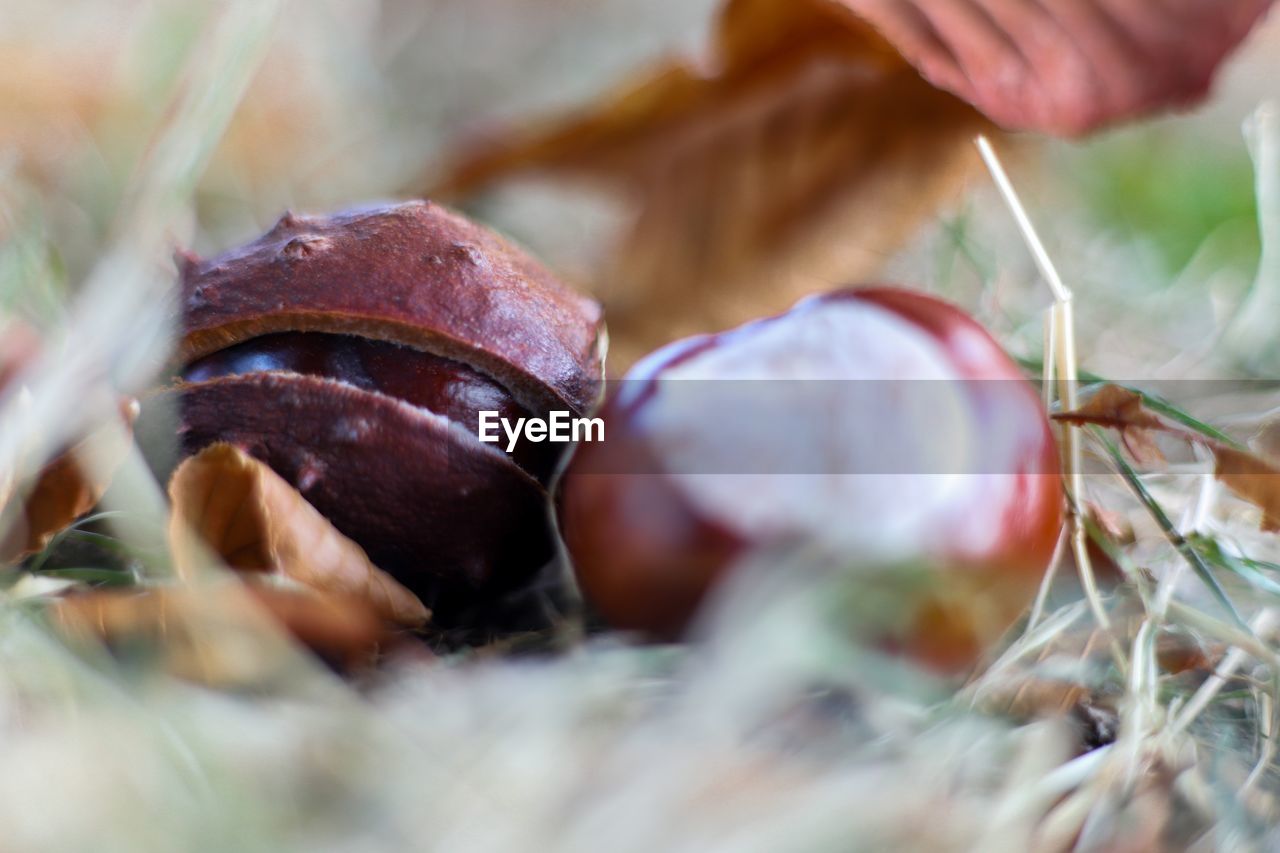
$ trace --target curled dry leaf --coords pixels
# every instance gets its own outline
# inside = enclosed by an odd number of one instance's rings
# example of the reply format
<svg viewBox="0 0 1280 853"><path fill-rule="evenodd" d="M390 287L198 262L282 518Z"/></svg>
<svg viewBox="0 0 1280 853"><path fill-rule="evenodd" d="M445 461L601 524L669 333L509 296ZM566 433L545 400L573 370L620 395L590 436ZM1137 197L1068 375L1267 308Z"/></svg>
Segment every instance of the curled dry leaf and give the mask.
<svg viewBox="0 0 1280 853"><path fill-rule="evenodd" d="M1088 0L841 0L871 23L932 83L972 103L1003 128L1073 136L1162 109L1188 105L1204 97L1222 60L1240 43L1271 4L1271 0Z"/></svg>
<svg viewBox="0 0 1280 853"><path fill-rule="evenodd" d="M218 443L185 460L173 473L168 490L173 506L170 536L178 572L191 577L201 565L202 543L233 568L243 572L268 572L284 576L318 591L346 596L366 602L380 617L403 627L421 627L431 614L416 596L370 562L363 549L342 534L272 469L230 444Z"/></svg>
<svg viewBox="0 0 1280 853"><path fill-rule="evenodd" d="M203 586L81 592L51 602L48 613L53 624L61 634L74 643L103 643L112 651L125 649L156 655L170 673L213 686L237 686L268 681L292 660L289 650L276 629L277 624L334 668L347 671L368 663L391 639L379 615L364 601L344 596L280 588L261 583L216 583Z"/></svg>
<svg viewBox="0 0 1280 853"><path fill-rule="evenodd" d="M401 648L405 646L403 635L397 636L390 631L382 615L367 600L347 595L322 593L311 590L293 590L262 583L250 583L247 587L252 597L295 639L327 663L343 671L351 671L368 664L379 654L393 647Z"/></svg>
<svg viewBox="0 0 1280 853"><path fill-rule="evenodd" d="M0 463L0 563L14 562L45 547L52 536L88 512L98 503L109 484L110 474L126 454L132 424L138 413L137 402L129 399L120 406L120 422L104 424L75 446L50 462L26 485L16 482L13 472ZM0 398L13 377L33 361L39 353L39 338L27 325L11 322L0 330Z"/></svg>
<svg viewBox="0 0 1280 853"><path fill-rule="evenodd" d="M41 471L28 492L0 510L0 562L13 562L43 549L56 533L90 511L101 498L107 484L90 480L77 457L88 451L83 447L59 456Z"/></svg>
<svg viewBox="0 0 1280 853"><path fill-rule="evenodd" d="M1215 476L1236 494L1262 511L1262 529L1269 531L1280 531L1280 465L1249 451L1209 437L1182 424L1171 421L1150 410L1145 404L1140 394L1128 389L1108 385L1100 389L1080 409L1054 416L1056 420L1076 424L1092 424L1117 430L1125 438L1127 447L1154 447L1152 432L1163 432L1202 446L1213 454L1215 462Z"/></svg>
<svg viewBox="0 0 1280 853"><path fill-rule="evenodd" d="M582 176L605 184L630 199L636 212L628 235L595 277L609 312L612 364L619 368L670 339L731 326L783 308L825 284L871 276L888 252L957 185L973 161L967 140L987 125L971 107L928 84L866 23L836 0L733 0L723 7L707 57L669 62L612 91L579 113L520 131L509 129L466 143L454 168L432 192L455 197L514 173L547 172Z"/></svg>
<svg viewBox="0 0 1280 853"><path fill-rule="evenodd" d="M1078 424L1088 423L1117 430L1125 447L1136 461L1145 464L1162 464L1165 460L1154 438L1154 433L1167 430L1167 423L1146 408L1140 394L1120 386L1106 385L1093 394L1080 409L1056 416L1061 421Z"/></svg>

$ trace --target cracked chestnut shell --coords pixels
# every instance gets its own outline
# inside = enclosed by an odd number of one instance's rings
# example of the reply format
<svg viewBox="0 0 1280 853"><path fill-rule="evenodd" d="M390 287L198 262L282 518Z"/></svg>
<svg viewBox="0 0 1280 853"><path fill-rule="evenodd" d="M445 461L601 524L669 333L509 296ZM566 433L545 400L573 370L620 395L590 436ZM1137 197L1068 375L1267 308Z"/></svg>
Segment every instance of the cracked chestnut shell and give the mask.
<svg viewBox="0 0 1280 853"><path fill-rule="evenodd" d="M643 360L611 392L601 411L607 440L580 446L561 484L561 525L586 598L610 624L667 639L682 635L706 597L746 554L796 543L839 555L844 563L895 583L891 615L871 614L870 639L946 672L964 668L1001 635L1030 602L1053 552L1063 517L1058 454L1040 399L1018 369L986 331L959 309L930 296L897 288L867 286L803 300L789 312L733 330L674 343Z"/></svg>
<svg viewBox="0 0 1280 853"><path fill-rule="evenodd" d="M423 598L442 627L456 627L526 581L554 555L546 494L564 446L524 443L509 455L476 437L478 410L497 410L507 417L542 415L556 408L583 415L595 404L602 376L603 334L598 305L566 288L536 262L491 232L431 202L416 201L313 217L287 214L261 238L209 260L185 258L182 263L183 335L179 349L179 429L182 451L190 454L217 440L234 443L273 467L383 568Z"/></svg>

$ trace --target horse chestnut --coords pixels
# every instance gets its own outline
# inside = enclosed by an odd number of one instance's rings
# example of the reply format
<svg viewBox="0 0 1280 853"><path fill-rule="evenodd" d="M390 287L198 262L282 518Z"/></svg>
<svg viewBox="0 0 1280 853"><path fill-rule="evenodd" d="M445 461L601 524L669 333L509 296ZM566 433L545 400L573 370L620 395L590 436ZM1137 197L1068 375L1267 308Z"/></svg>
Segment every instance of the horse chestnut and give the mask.
<svg viewBox="0 0 1280 853"><path fill-rule="evenodd" d="M782 315L722 333L674 343L645 359L614 389L603 408L607 441L580 447L563 480L561 523L584 595L610 624L662 637L677 637L735 560L755 549L796 541L833 546L859 565L929 564L934 567L924 588L912 591L896 628L874 638L945 671L965 666L1006 629L1028 603L1051 557L1063 518L1058 456L1048 420L1034 390L988 333L959 309L930 296L894 288L866 287L809 298Z"/></svg>
<svg viewBox="0 0 1280 853"><path fill-rule="evenodd" d="M270 465L383 568L420 596L445 628L466 620L465 613L522 584L554 555L546 492L564 446L519 444L510 455L477 439L478 411L496 410L508 417L542 415L556 408L582 415L596 404L602 372L602 328L598 305L561 285L543 268L495 235L430 202L409 202L311 218L287 214L263 237L208 261L188 258L182 268L183 327L177 393L182 450L188 454L219 440L237 445Z"/></svg>

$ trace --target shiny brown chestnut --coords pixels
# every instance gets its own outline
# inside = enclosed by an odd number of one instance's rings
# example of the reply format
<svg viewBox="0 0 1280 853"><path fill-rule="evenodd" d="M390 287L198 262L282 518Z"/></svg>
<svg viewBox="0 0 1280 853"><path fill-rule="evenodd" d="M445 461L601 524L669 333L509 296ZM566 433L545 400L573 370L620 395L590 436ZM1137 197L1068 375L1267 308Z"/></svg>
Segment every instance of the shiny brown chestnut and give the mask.
<svg viewBox="0 0 1280 853"><path fill-rule="evenodd" d="M457 627L470 613L526 582L554 553L546 493L565 447L551 444L519 445L511 455L477 439L478 411L494 409L506 417L541 415L556 409L583 415L595 404L602 376L603 330L598 305L564 286L540 265L494 234L430 202L414 201L314 217L287 214L262 238L209 260L187 259L182 264L183 329L177 385L182 452L190 453L219 440L235 444L269 464L382 567L421 597L442 627Z"/></svg>
<svg viewBox="0 0 1280 853"><path fill-rule="evenodd" d="M850 565L903 586L885 623L869 628L873 640L946 672L969 665L1027 607L1050 559L1063 520L1058 454L1042 404L1019 370L987 332L958 308L926 295L899 288L865 287L809 298L783 314L726 332L673 343L642 361L612 391L602 410L607 440L580 446L561 484L561 525L585 597L610 624L663 638L681 636L708 595L745 555L797 543L835 553Z"/></svg>

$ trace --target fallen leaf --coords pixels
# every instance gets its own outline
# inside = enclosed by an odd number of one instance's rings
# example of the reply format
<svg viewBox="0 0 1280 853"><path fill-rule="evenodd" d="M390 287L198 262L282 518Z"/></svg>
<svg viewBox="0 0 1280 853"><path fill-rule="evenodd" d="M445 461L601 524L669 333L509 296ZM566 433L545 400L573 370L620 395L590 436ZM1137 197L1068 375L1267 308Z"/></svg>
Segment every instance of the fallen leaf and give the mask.
<svg viewBox="0 0 1280 853"><path fill-rule="evenodd" d="M403 637L389 632L382 616L367 600L345 595L320 593L310 589L304 592L275 587L260 583L250 583L247 587L253 598L269 612L289 634L327 663L342 671L352 671L369 663L377 654L402 643Z"/></svg>
<svg viewBox="0 0 1280 853"><path fill-rule="evenodd" d="M1215 462L1215 477L1239 497L1262 510L1262 529L1269 531L1280 531L1280 465L1249 451L1209 437L1183 424L1171 421L1150 410L1136 392L1108 384L1102 388L1078 410L1054 415L1055 420L1073 424L1093 424L1114 429L1127 438L1126 446L1148 453L1155 446L1151 434L1158 431L1177 436L1183 440L1201 446L1213 454Z"/></svg>
<svg viewBox="0 0 1280 853"><path fill-rule="evenodd" d="M51 601L48 612L53 625L68 640L82 644L102 643L115 652L126 651L155 655L167 670L180 677L215 687L270 682L293 658L274 627L281 627L326 662L340 670L351 671L369 663L392 638L376 612L363 600L300 589L285 589L258 583L225 582L200 586L80 592Z"/></svg>
<svg viewBox="0 0 1280 853"><path fill-rule="evenodd" d="M370 562L363 549L336 530L301 494L264 464L230 444L214 444L182 462L170 479L169 492L173 507L169 536L179 574L193 578L201 564L201 544L211 549L231 567L242 572L275 573L322 592L349 596L367 602L381 617L400 626L414 628L424 625L430 613L416 596Z"/></svg>
<svg viewBox="0 0 1280 853"><path fill-rule="evenodd" d="M1195 636L1187 634L1162 633L1157 640L1156 651L1157 662L1162 671L1175 675L1194 674L1206 678L1215 668L1228 651L1227 647L1219 643L1211 646Z"/></svg>
<svg viewBox="0 0 1280 853"><path fill-rule="evenodd" d="M55 534L92 509L108 487L110 474L126 454L133 421L137 415L137 402L130 399L121 404L121 423L105 425L95 430L78 444L49 463L25 486L15 480L13 471L0 469L0 563L10 563L43 549ZM39 338L27 325L13 321L0 330L0 393L24 367L33 362L39 351Z"/></svg>
<svg viewBox="0 0 1280 853"><path fill-rule="evenodd" d="M615 372L662 343L694 333L718 330L782 309L802 295L877 274L887 254L956 190L974 163L967 141L992 125L1073 135L1202 97L1218 66L1268 7L1271 0L1168 0L1156 6L1137 0L725 0L706 56L665 63L572 114L465 140L431 193L457 198L511 176L541 174L595 181L619 193L634 212L627 234L591 277L609 315Z"/></svg>
<svg viewBox="0 0 1280 853"><path fill-rule="evenodd" d="M1083 752L1115 740L1115 699L1082 680L1062 672L1055 673L1056 661L1077 661L1082 664L1104 666L1110 662L1110 645L1113 638L1131 637L1137 629L1138 607L1122 588L1116 593L1110 632L1081 619L1047 638L1035 653L1018 656L992 670L979 670L966 689L982 712L1001 715L1019 721L1050 718L1065 718L1075 722L1080 740L1077 750Z"/></svg>
<svg viewBox="0 0 1280 853"><path fill-rule="evenodd" d="M1154 432L1170 431L1169 425L1145 406L1141 394L1116 385L1105 385L1090 397L1082 407L1073 411L1054 415L1055 420L1078 425L1089 424L1115 429L1119 434L1126 449L1135 460L1144 464L1164 464L1165 458L1154 439Z"/></svg>
<svg viewBox="0 0 1280 853"><path fill-rule="evenodd" d="M636 212L629 234L595 277L609 314L612 366L621 367L658 345L686 334L724 328L785 307L806 293L874 273L892 249L957 186L974 162L967 141L988 126L968 105L926 83L874 30L837 0L730 0L721 13L708 57L670 62L610 92L584 111L522 131L507 129L461 146L462 156L432 194L456 197L507 175L524 172L562 172L605 183L629 198Z"/></svg>
<svg viewBox="0 0 1280 853"><path fill-rule="evenodd" d="M1081 726L1085 749L1092 749L1113 741L1119 724L1115 695L1088 683L1088 679L1074 679L1058 666L1064 660L1086 668L1110 666L1112 638L1129 647L1148 615L1131 588L1117 588L1111 596L1110 631L1099 628L1090 620L1079 620L1045 640L1036 653L1018 657L993 671L979 671L968 688L980 709L1021 721L1067 716ZM1227 650L1223 644L1209 645L1193 635L1166 627L1156 639L1156 661L1161 673L1197 681L1208 677Z"/></svg>
<svg viewBox="0 0 1280 853"><path fill-rule="evenodd" d="M1267 531L1280 531L1280 469L1274 464L1251 453L1226 446L1214 446L1215 464L1215 476L1240 497L1261 509L1263 513L1262 528Z"/></svg>
<svg viewBox="0 0 1280 853"><path fill-rule="evenodd" d="M1164 109L1189 105L1205 96L1221 63L1244 38L1271 5L1271 0L1087 0L842 0L851 9L872 23L930 82L970 102L1003 128L1072 136Z"/></svg>
<svg viewBox="0 0 1280 853"><path fill-rule="evenodd" d="M34 485L25 496L0 512L0 528L5 532L0 538L0 562L15 562L44 548L56 533L90 511L101 498L107 484L89 480L75 452L61 455L40 472Z"/></svg>

